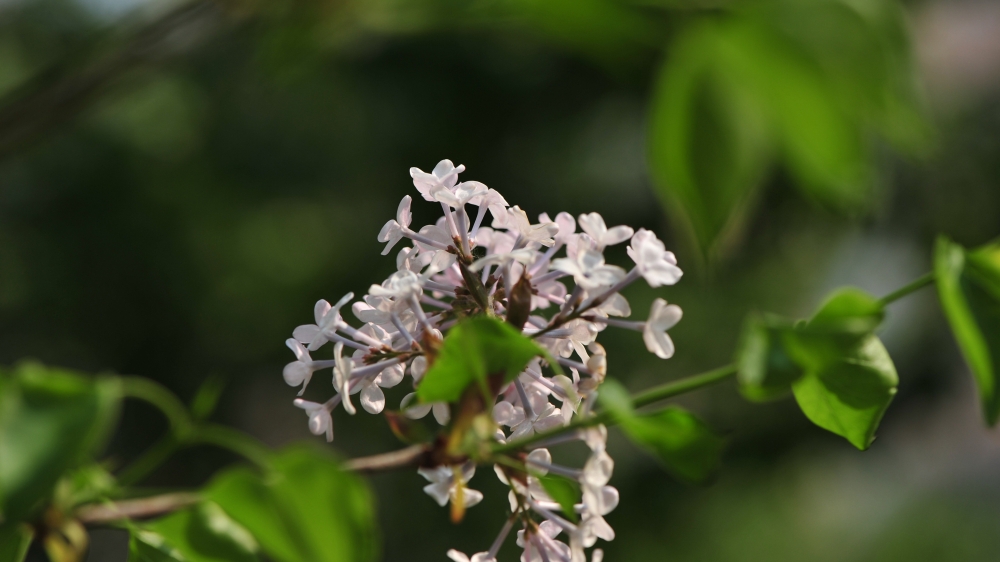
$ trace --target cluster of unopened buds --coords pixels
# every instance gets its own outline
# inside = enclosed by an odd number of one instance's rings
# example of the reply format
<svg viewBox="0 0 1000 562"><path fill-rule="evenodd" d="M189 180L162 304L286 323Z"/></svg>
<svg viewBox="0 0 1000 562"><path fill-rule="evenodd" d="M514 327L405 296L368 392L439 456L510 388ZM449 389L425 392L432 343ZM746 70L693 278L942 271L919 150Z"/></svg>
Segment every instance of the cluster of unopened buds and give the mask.
<svg viewBox="0 0 1000 562"><path fill-rule="evenodd" d="M675 349L667 331L681 319L681 308L656 298L645 321L624 320L632 311L620 291L642 277L652 288L674 284L682 277L674 256L651 231L623 226L607 227L600 214L541 216L535 224L519 206L510 206L498 192L476 181L457 181L464 168L444 159L429 173L413 167L409 173L422 199L440 205L444 215L435 224L411 228L411 196L402 197L394 220L387 221L378 236L386 255L404 238L413 243L396 254L397 271L357 302L350 293L332 305L323 299L314 306L315 324L299 326L287 342L297 359L284 368L284 381L304 391L316 371L332 369L335 394L323 404L298 398L293 403L306 412L311 433L333 439L331 411L339 405L354 415L353 394L366 412L379 415L386 407L385 389L400 385L408 374L414 389L418 388L446 334L464 318L483 314L507 321L550 353L547 358L535 358L513 381L498 390L489 408L494 422L487 440L509 446L591 416L595 398L607 371L607 356L596 337L609 326L640 331L648 350L664 360L672 356ZM603 518L618 504L619 492L608 484L615 464L605 449L607 430L599 424L540 440L536 438L518 452L519 466L495 461L494 470L509 489L510 516L491 548L470 557L452 549L447 555L456 562L495 562L498 550L515 526L523 562L583 562L598 539L612 541L615 533ZM475 472L475 459L443 460L431 460L418 472L430 482L423 490L442 506L452 503L452 516L480 502L484 495L468 486ZM438 424L448 427L457 404L419 402L414 392L403 397L395 416L416 420L432 414ZM547 474L577 480L582 499L568 515L538 481ZM572 441L583 442L591 453L581 469L555 464L547 448ZM624 242L633 264L630 270L605 263L604 249ZM317 360L310 355L328 343L333 343L333 359ZM340 313L349 304L361 327L351 326ZM599 561L604 553L594 548L591 561ZM488 213L491 226L483 225Z"/></svg>

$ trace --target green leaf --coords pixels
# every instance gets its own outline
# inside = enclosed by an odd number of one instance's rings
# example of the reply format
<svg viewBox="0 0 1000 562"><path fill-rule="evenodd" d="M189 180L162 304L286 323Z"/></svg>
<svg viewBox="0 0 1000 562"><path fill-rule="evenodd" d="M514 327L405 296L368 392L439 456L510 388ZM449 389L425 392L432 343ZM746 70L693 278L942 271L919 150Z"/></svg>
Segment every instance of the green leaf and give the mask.
<svg viewBox="0 0 1000 562"><path fill-rule="evenodd" d="M785 349L783 341L786 333L791 330L791 326L777 319L754 315L747 318L736 355L737 377L740 390L746 398L756 401L766 401L787 395L791 390L791 385L802 373L802 368L791 359Z"/></svg>
<svg viewBox="0 0 1000 562"><path fill-rule="evenodd" d="M132 527L130 539L128 562L189 562L182 553L171 545L164 537L154 532Z"/></svg>
<svg viewBox="0 0 1000 562"><path fill-rule="evenodd" d="M725 446L725 440L714 434L708 426L692 414L678 407L669 407L663 410L650 414L637 416L623 423L622 427L630 439L656 456L669 471L682 480L695 483L703 483L710 478L718 465Z"/></svg>
<svg viewBox="0 0 1000 562"><path fill-rule="evenodd" d="M693 26L678 36L670 49L671 55L660 73L653 96L649 139L650 163L657 188L669 210L687 230L694 243L706 256L719 253L740 230L743 219L748 214L754 189L761 181L766 170L771 149L771 134L761 103L754 92L742 85L739 67L745 64L737 46L733 45L730 27L716 22L706 22Z"/></svg>
<svg viewBox="0 0 1000 562"><path fill-rule="evenodd" d="M844 287L833 292L809 321L807 325L809 331L842 334L848 334L861 336L873 332L882 322L885 314L883 305L878 299L859 289L851 287Z"/></svg>
<svg viewBox="0 0 1000 562"><path fill-rule="evenodd" d="M709 427L692 414L680 408L671 407L649 414L637 414L633 408L632 401L624 387L616 381L608 379L601 385L598 396L601 405L621 427L630 440L651 453L673 474L684 481L702 483L709 479L718 465L726 441L715 435Z"/></svg>
<svg viewBox="0 0 1000 562"><path fill-rule="evenodd" d="M32 539L32 531L27 525L9 524L4 525L0 525L0 562L22 562L26 555Z"/></svg>
<svg viewBox="0 0 1000 562"><path fill-rule="evenodd" d="M423 378L417 390L417 396L423 402L452 402L458 400L469 384L485 384L488 375L503 373L505 384L517 376L534 357L547 355L545 350L507 324L494 318L479 316L462 321L451 330L443 343L438 356Z"/></svg>
<svg viewBox="0 0 1000 562"><path fill-rule="evenodd" d="M944 237L940 237L936 244L934 269L940 302L962 354L970 368L977 384L986 420L989 425L995 425L1000 415L1000 385L997 380L997 362L1000 357L1000 247L995 244L967 253L963 248Z"/></svg>
<svg viewBox="0 0 1000 562"><path fill-rule="evenodd" d="M550 475L536 475L547 494L555 501L559 504L562 511L566 518L575 523L578 518L575 509L575 505L581 501L581 490L578 482L562 476L548 474Z"/></svg>
<svg viewBox="0 0 1000 562"><path fill-rule="evenodd" d="M5 459L0 465L0 515L7 521L19 521L31 515L51 493L57 481L68 470L83 463L89 453L104 442L116 417L121 394L118 380L110 377L89 378L69 371L44 367L36 363L21 363L13 372L0 374L0 458Z"/></svg>
<svg viewBox="0 0 1000 562"><path fill-rule="evenodd" d="M874 439L874 434L897 389L898 377L890 357L879 339L872 334L864 337L850 349L845 350L840 358L832 360L819 367L808 370L805 375L792 384L793 393L804 414L815 424L845 438L858 449L867 449Z"/></svg>
<svg viewBox="0 0 1000 562"><path fill-rule="evenodd" d="M372 496L362 480L355 475L345 471L328 455L312 448L293 448L280 453L274 460L273 474L262 475L248 468L231 469L217 476L205 491L206 497L217 504L236 522L251 533L267 556L279 562L362 562L375 559L377 548Z"/></svg>
<svg viewBox="0 0 1000 562"><path fill-rule="evenodd" d="M175 548L190 562L253 562L259 560L257 554L259 546L249 531L233 520L214 502L203 502L192 508L180 511L147 524L145 528L162 536L171 546Z"/></svg>

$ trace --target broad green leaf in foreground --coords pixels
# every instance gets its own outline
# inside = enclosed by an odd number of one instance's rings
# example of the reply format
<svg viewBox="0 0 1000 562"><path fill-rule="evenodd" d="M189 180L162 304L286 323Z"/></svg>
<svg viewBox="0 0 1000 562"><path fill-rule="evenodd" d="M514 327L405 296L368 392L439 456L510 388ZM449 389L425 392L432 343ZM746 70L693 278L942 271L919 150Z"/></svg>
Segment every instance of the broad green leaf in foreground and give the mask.
<svg viewBox="0 0 1000 562"><path fill-rule="evenodd" d="M50 493L63 473L83 462L87 454L104 441L117 414L121 393L117 379L106 377L91 378L69 371L45 367L36 363L22 363L11 372L0 374L0 517L8 522L17 521L29 516Z"/></svg>
<svg viewBox="0 0 1000 562"><path fill-rule="evenodd" d="M356 476L341 469L338 463L326 454L312 448L292 448L275 456L273 473L263 475L249 468L230 469L217 476L205 491L206 497L220 506L228 516L251 534L266 556L278 562L364 562L376 558L376 533L371 495L364 482Z"/></svg>
<svg viewBox="0 0 1000 562"><path fill-rule="evenodd" d="M258 544L249 531L233 520L214 502L203 502L197 506L180 511L147 524L145 528L156 533L165 539L166 543L178 551L190 562L253 562L258 560Z"/></svg>
<svg viewBox="0 0 1000 562"><path fill-rule="evenodd" d="M508 382L521 372L531 359L547 354L537 344L507 324L497 319L482 316L465 320L453 328L445 339L435 361L423 378L417 391L418 398L424 402L451 402L459 399L465 389L471 384L484 384L488 374L505 373L504 382Z"/></svg>
<svg viewBox="0 0 1000 562"><path fill-rule="evenodd" d="M649 414L635 414L625 388L615 381L606 381L601 387L599 396L603 407L611 413L630 440L651 453L674 475L687 482L700 483L707 481L718 465L725 446L725 440L714 434L708 426L692 414L680 408L671 407Z"/></svg>
<svg viewBox="0 0 1000 562"><path fill-rule="evenodd" d="M942 236L937 242L934 269L940 302L961 351L976 381L987 423L994 426L1000 416L1000 386L997 379L1000 362L1000 244L995 243L969 252Z"/></svg>
<svg viewBox="0 0 1000 562"><path fill-rule="evenodd" d="M870 446L879 423L896 392L899 379L890 357L879 339L873 335L867 335L850 349L844 351L841 357L830 360L821 366L810 369L792 385L795 398L804 414L816 425L842 436L859 449L864 450Z"/></svg>

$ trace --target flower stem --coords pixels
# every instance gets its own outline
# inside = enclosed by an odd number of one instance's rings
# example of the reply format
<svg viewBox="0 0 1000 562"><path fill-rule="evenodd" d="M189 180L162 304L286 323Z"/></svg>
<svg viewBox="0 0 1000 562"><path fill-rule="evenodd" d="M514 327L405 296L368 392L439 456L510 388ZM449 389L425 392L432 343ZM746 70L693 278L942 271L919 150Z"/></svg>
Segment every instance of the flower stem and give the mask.
<svg viewBox="0 0 1000 562"><path fill-rule="evenodd" d="M645 406L707 386L714 384L735 375L737 370L735 365L730 364L710 371L654 387L638 394L633 397L633 407L638 408ZM611 424L615 421L608 411L602 411L590 417L578 419L572 423L543 432L537 433L530 437L505 444L498 444L490 450L493 455L517 450L575 430L602 424Z"/></svg>
<svg viewBox="0 0 1000 562"><path fill-rule="evenodd" d="M905 286L879 299L882 305L887 305L896 301L922 288L931 284L936 280L933 272L928 272Z"/></svg>

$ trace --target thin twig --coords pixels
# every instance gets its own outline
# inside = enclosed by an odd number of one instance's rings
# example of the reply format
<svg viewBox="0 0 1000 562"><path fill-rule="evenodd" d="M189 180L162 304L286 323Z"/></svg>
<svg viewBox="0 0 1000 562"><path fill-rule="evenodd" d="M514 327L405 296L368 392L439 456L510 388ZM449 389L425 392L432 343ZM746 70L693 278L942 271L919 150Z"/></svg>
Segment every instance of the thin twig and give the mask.
<svg viewBox="0 0 1000 562"><path fill-rule="evenodd" d="M348 460L343 465L345 469L357 472L368 473L390 470L420 464L425 458L429 452L427 445L417 444L398 450L366 457L362 457Z"/></svg>
<svg viewBox="0 0 1000 562"><path fill-rule="evenodd" d="M75 513L77 517L83 524L97 524L129 519L154 517L189 507L199 502L201 498L197 493L180 492L142 498L108 503L89 504L82 507Z"/></svg>

